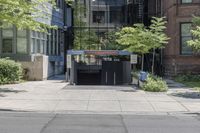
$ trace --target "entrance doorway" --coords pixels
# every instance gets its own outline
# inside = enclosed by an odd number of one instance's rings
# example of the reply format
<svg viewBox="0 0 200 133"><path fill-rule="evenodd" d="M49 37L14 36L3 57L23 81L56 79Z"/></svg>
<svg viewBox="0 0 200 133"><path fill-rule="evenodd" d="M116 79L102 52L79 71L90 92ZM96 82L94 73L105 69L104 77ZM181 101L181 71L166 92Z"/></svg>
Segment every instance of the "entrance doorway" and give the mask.
<svg viewBox="0 0 200 133"><path fill-rule="evenodd" d="M73 55L72 60L70 72L67 72L71 74L70 82L71 84L82 85L118 85L127 84L131 83L131 73L130 54L129 52L121 51L115 51L111 50L113 51L84 51L80 52L80 51L72 53L74 52L70 52L67 53Z"/></svg>

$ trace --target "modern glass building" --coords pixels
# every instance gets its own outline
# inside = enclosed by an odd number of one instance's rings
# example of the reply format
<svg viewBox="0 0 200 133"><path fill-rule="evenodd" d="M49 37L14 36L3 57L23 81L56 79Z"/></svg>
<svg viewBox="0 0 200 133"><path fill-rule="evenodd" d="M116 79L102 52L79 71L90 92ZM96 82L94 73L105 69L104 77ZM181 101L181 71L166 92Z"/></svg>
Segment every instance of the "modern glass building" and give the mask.
<svg viewBox="0 0 200 133"><path fill-rule="evenodd" d="M26 75L29 80L41 80L46 79L51 76L57 74L62 73L64 69L64 46L65 48L64 41L64 31L63 27L67 25L67 8L64 0L57 0L56 2L57 6L55 10L50 3L46 3L47 10L41 9L45 15L50 17L46 18L37 18L37 21L50 25L56 25L59 29L50 29L48 34L46 33L39 32L28 30L18 30L14 25L10 25L0 30L0 57L9 57L17 61L21 62L23 67L26 71Z"/></svg>

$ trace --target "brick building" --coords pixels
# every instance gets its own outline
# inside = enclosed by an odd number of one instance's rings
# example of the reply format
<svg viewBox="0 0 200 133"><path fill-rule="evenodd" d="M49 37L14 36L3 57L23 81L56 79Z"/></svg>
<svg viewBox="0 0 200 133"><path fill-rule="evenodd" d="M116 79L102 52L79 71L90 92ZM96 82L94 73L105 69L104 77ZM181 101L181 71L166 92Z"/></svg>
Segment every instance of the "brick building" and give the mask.
<svg viewBox="0 0 200 133"><path fill-rule="evenodd" d="M174 75L182 73L193 73L195 74L200 73L200 55L194 53L190 47L188 47L186 41L192 39L192 34L191 36L190 30L192 25L191 21L192 19L192 15L199 15L200 13L200 1L198 0L162 0L162 6L161 11L162 15L166 16L167 18L167 29L166 31L170 38L171 38L168 45L167 46L164 50L163 58L165 69L165 73L168 75Z"/></svg>
<svg viewBox="0 0 200 133"><path fill-rule="evenodd" d="M200 16L200 0L129 0L129 14L128 12L129 17L128 21L130 25L131 24L141 22L148 26L153 15L159 17L166 16L167 23L167 27L166 32L170 38L169 42L166 47L166 48L161 51L157 51L158 56L157 57L158 69L155 70L161 69L163 70L159 70L166 75L171 76L184 73L193 73L195 74L200 73L200 54L194 53L190 47L188 47L186 42L193 38L190 32L192 25L191 21L194 15ZM146 64L144 64L149 68L148 64L152 65L151 64L151 55L146 55ZM142 10L143 10L142 17L141 17L141 5L143 5Z"/></svg>

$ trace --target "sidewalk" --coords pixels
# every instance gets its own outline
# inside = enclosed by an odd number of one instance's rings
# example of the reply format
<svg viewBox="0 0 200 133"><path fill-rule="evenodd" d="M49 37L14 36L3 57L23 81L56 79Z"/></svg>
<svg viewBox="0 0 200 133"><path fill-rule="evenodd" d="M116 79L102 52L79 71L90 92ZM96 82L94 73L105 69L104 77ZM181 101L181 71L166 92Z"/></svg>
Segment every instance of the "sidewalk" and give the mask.
<svg viewBox="0 0 200 133"><path fill-rule="evenodd" d="M176 88L170 89L168 93L153 93L137 90L133 87L129 86L67 86L67 83L63 82L60 76L53 79L46 81L42 81L28 82L14 85L10 85L0 86L0 111L34 111L41 112L64 113L116 113L120 114L127 113L175 113L179 112L184 113L200 113L200 97L188 97L181 95L178 89L184 94L192 90Z"/></svg>

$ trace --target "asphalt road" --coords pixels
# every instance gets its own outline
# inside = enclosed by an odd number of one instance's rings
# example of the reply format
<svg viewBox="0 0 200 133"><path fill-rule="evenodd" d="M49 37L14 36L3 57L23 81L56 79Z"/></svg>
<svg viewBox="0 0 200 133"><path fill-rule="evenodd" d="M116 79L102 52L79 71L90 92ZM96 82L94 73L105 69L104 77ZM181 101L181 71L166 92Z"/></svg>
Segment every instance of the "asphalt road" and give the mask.
<svg viewBox="0 0 200 133"><path fill-rule="evenodd" d="M36 113L20 113L0 112L0 133L200 133L200 116L196 115L104 115L90 114L92 115L85 114L81 115L73 114L58 114Z"/></svg>

